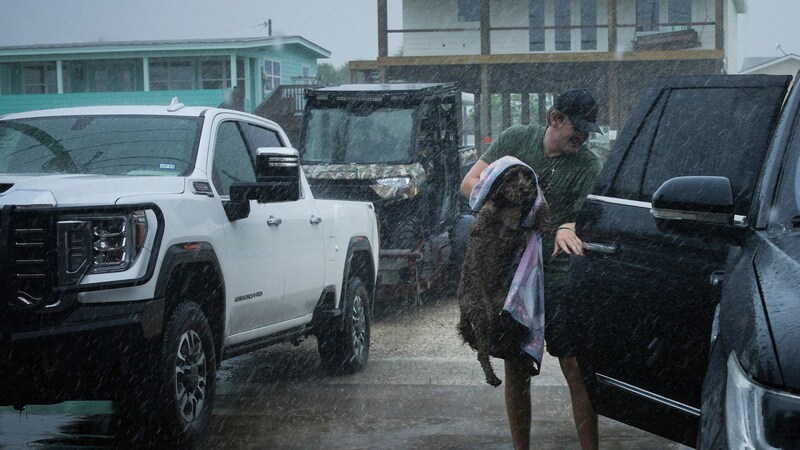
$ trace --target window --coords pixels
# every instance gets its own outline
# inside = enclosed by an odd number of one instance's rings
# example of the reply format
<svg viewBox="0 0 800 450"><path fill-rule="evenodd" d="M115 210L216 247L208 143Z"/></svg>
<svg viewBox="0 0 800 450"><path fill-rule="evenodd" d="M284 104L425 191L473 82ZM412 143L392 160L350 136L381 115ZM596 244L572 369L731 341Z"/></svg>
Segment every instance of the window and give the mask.
<svg viewBox="0 0 800 450"><path fill-rule="evenodd" d="M58 116L0 122L0 173L78 173L82 174L146 176L187 176L193 168L202 119L189 117L86 115L82 116Z"/></svg>
<svg viewBox="0 0 800 450"><path fill-rule="evenodd" d="M555 15L554 19L555 23L555 51L567 51L571 50L571 13L570 2L562 1L558 1L554 3L555 9Z"/></svg>
<svg viewBox="0 0 800 450"><path fill-rule="evenodd" d="M30 64L24 64L22 68L23 78L23 93L28 94L37 94L58 93L56 67L55 63L32 63Z"/></svg>
<svg viewBox="0 0 800 450"><path fill-rule="evenodd" d="M220 195L229 195L231 183L239 182L255 182L256 178L253 162L237 123L232 121L226 121L219 126L215 142L212 172L212 182Z"/></svg>
<svg viewBox="0 0 800 450"><path fill-rule="evenodd" d="M282 144L277 132L273 130L271 130L247 123L242 123L242 129L247 140L250 146L252 155L255 158L258 148L263 147L281 147L285 146Z"/></svg>
<svg viewBox="0 0 800 450"><path fill-rule="evenodd" d="M195 88L194 83L194 68L191 60L185 59L178 59L174 60L151 60L149 72L150 74L150 90L190 90Z"/></svg>
<svg viewBox="0 0 800 450"><path fill-rule="evenodd" d="M529 0L529 50L540 52L545 50L545 34L544 23L545 9L544 0Z"/></svg>
<svg viewBox="0 0 800 450"><path fill-rule="evenodd" d="M781 227L785 229L793 229L797 226L793 223L800 214L800 119L796 121L783 166L779 191L777 207L774 211L774 216L773 220Z"/></svg>
<svg viewBox="0 0 800 450"><path fill-rule="evenodd" d="M597 50L597 0L581 0L580 6L581 24L581 50Z"/></svg>
<svg viewBox="0 0 800 450"><path fill-rule="evenodd" d="M656 105L629 146L619 170L615 175L611 195L641 201L650 201L653 193L670 177L695 175L728 177L732 184L736 214L746 215L763 155L763 149L770 136L769 128L737 127L738 123L753 123L757 118L772 117L774 108L769 102L758 100L763 92L755 88L731 88L679 89L664 90ZM716 105L712 108L705 108L700 105Z"/></svg>
<svg viewBox="0 0 800 450"><path fill-rule="evenodd" d="M636 0L636 31L642 32L657 31L659 30L659 13L658 0Z"/></svg>
<svg viewBox="0 0 800 450"><path fill-rule="evenodd" d="M200 76L201 80L201 89L223 89L231 86L229 61L220 58L218 59L206 59L201 61L201 72Z"/></svg>
<svg viewBox="0 0 800 450"><path fill-rule="evenodd" d="M281 83L281 63L277 61L273 61L265 58L263 66L262 79L265 93L268 93L276 89Z"/></svg>
<svg viewBox="0 0 800 450"><path fill-rule="evenodd" d="M688 29L691 27L692 17L692 0L668 0L668 5L667 16L668 22L671 26L672 30L679 30Z"/></svg>
<svg viewBox="0 0 800 450"><path fill-rule="evenodd" d="M74 93L83 92L124 92L142 89L141 75L142 71L141 60L127 59L115 59L111 60L71 61L64 62L64 92Z"/></svg>
<svg viewBox="0 0 800 450"><path fill-rule="evenodd" d="M458 10L458 22L480 22L480 0L458 0L457 6Z"/></svg>

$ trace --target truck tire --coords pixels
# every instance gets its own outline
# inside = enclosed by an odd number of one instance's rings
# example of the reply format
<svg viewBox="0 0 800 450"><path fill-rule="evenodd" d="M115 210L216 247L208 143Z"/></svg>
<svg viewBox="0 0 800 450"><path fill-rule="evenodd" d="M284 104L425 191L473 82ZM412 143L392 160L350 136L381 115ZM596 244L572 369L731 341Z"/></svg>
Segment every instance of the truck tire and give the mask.
<svg viewBox="0 0 800 450"><path fill-rule="evenodd" d="M216 363L214 344L210 326L201 308L194 302L186 302L179 305L171 315L163 336L161 354L155 370L155 406L160 414L162 430L167 431L167 437L183 443L193 443L201 438L211 416L215 389Z"/></svg>
<svg viewBox="0 0 800 450"><path fill-rule="evenodd" d="M401 249L415 249L422 240L423 238L423 232L421 224L417 219L409 218L400 220L394 228L389 231L390 238L386 248Z"/></svg>
<svg viewBox="0 0 800 450"><path fill-rule="evenodd" d="M365 286L358 276L352 276L347 283L347 293L344 300L341 321L333 320L318 335L318 348L323 364L328 372L335 375L355 373L363 369L367 362L369 354L370 334L369 294Z"/></svg>

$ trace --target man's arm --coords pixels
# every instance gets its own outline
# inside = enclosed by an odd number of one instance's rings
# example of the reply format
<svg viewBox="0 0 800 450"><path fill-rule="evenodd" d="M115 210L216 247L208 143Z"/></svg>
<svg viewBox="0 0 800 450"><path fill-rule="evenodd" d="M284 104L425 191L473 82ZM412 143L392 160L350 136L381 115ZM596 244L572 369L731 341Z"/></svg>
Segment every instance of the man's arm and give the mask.
<svg viewBox="0 0 800 450"><path fill-rule="evenodd" d="M481 172L486 168L489 164L479 158L476 162L465 176L461 184L460 191L465 198L469 199L472 190L475 185L479 181Z"/></svg>

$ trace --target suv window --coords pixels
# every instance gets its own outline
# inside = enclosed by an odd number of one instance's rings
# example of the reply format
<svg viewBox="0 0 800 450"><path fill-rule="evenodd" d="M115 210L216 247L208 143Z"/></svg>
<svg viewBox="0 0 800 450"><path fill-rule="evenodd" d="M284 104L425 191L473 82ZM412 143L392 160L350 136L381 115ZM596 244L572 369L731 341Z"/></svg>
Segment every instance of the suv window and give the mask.
<svg viewBox="0 0 800 450"><path fill-rule="evenodd" d="M787 154L785 156L778 195L778 204L773 217L774 222L780 227L784 229L791 229L796 226L791 222L800 216L800 116L795 123Z"/></svg>
<svg viewBox="0 0 800 450"><path fill-rule="evenodd" d="M645 120L643 125L637 136L632 142L621 163L613 184L612 195L623 198L650 201L642 197L641 189L644 172L649 154L663 111L668 96L663 94Z"/></svg>
<svg viewBox="0 0 800 450"><path fill-rule="evenodd" d="M256 182L255 171L252 158L237 123L232 121L226 121L219 126L215 142L212 172L212 181L220 195L229 195L231 184L235 182Z"/></svg>
<svg viewBox="0 0 800 450"><path fill-rule="evenodd" d="M676 176L706 175L728 177L733 187L736 214L747 215L750 199L758 174L758 168L764 155L762 147L768 140L769 128L758 126L759 120L770 120L774 109L769 102L757 102L746 100L759 93L756 89L741 88L673 89L664 93L638 135L632 142L614 181L612 191L615 195L642 201L650 201L652 195L664 181ZM735 123L753 124L747 127L736 127ZM675 123L665 118L680 118L680 123ZM705 109L703 105L716 105Z"/></svg>

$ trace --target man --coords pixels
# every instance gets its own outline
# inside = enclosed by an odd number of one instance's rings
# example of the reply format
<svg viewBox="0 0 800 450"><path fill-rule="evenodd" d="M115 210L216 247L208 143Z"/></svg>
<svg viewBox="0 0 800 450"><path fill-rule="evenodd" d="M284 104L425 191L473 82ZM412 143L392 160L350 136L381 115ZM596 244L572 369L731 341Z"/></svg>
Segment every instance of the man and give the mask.
<svg viewBox="0 0 800 450"><path fill-rule="evenodd" d="M505 155L515 156L533 168L549 206L552 234L543 237L543 249L552 249L551 256L544 259L545 309L545 339L548 353L558 358L570 390L574 419L582 449L596 449L598 445L597 416L590 403L576 359L575 331L569 309L569 299L565 290L570 255L583 256L582 242L575 232L575 221L586 196L590 193L601 167L601 160L585 145L589 132L601 132L596 124L597 104L590 94L584 90L569 90L556 97L547 115L547 126L531 125L510 127L501 134L497 140L469 171L462 182L461 193L468 198L481 173L489 164ZM505 398L514 449L528 449L530 445L531 412L530 379L523 362L508 359L505 363Z"/></svg>

